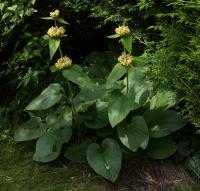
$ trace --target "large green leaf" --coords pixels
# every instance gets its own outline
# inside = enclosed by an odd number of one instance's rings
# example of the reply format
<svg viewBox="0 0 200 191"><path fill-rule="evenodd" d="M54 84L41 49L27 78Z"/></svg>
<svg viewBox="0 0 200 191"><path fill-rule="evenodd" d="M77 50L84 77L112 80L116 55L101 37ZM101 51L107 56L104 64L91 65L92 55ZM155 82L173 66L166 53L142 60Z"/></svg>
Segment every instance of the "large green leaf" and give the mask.
<svg viewBox="0 0 200 191"><path fill-rule="evenodd" d="M38 139L37 143L36 144L36 149L35 153L33 157L33 160L40 162L49 162L54 160L59 156L62 144L62 142L60 138L60 133L57 133L60 131L52 133L47 133Z"/></svg>
<svg viewBox="0 0 200 191"><path fill-rule="evenodd" d="M165 111L155 110L151 110L153 111L148 111L144 113L144 117L146 122L147 122L149 129L150 137L152 137L156 138L163 137L169 135L174 132L180 129L186 125L186 120L185 120L179 115L174 111L169 110Z"/></svg>
<svg viewBox="0 0 200 191"><path fill-rule="evenodd" d="M100 101L96 103L96 111L94 115L94 118L91 120L85 120L85 123L86 127L93 129L100 129L106 127L109 123L107 112L108 103L104 102L100 102Z"/></svg>
<svg viewBox="0 0 200 191"><path fill-rule="evenodd" d="M53 57L58 49L60 45L60 39L58 38L59 39L55 38L49 38L49 45L50 57L51 61Z"/></svg>
<svg viewBox="0 0 200 191"><path fill-rule="evenodd" d="M118 177L121 167L122 153L120 148L118 144L115 140L108 138L106 138L102 143L102 145L101 146L95 143L91 144L88 148L87 153L87 160L92 169L98 174L99 174L110 181L114 183Z"/></svg>
<svg viewBox="0 0 200 191"><path fill-rule="evenodd" d="M82 142L82 143L78 145L74 145L67 148L64 155L65 157L66 158L74 162L81 163L83 163L87 161L86 156L88 146L92 143L90 142L92 141L88 140L84 142Z"/></svg>
<svg viewBox="0 0 200 191"><path fill-rule="evenodd" d="M133 90L135 93L135 102L141 105L144 105L146 102L148 98L151 91L152 91L153 87L152 83L146 80L146 76L147 68L145 67L131 67L128 74L129 76L129 88ZM124 82L125 84L126 82L126 78Z"/></svg>
<svg viewBox="0 0 200 191"><path fill-rule="evenodd" d="M66 106L66 110L61 116L57 117L57 121L54 116L54 118L52 121L48 118L46 119L48 123L48 131L43 136L39 138L36 144L36 150L34 155L33 158L35 161L44 162L49 162L55 159L59 156L61 148L63 144L69 142L70 139L72 135L72 128L71 130L72 122L72 115L71 110L67 107Z"/></svg>
<svg viewBox="0 0 200 191"><path fill-rule="evenodd" d="M169 137L166 137L162 138L150 139L150 141L148 147L146 151L149 157L153 158L154 159L165 159L169 157L175 153L177 149L176 143L171 139Z"/></svg>
<svg viewBox="0 0 200 191"><path fill-rule="evenodd" d="M130 34L129 36L123 37L121 40L123 45L126 51L127 50L131 55L132 51L132 37Z"/></svg>
<svg viewBox="0 0 200 191"><path fill-rule="evenodd" d="M140 147L144 149L147 147L149 139L149 135L148 128L144 119L142 116L134 116L130 124L124 123L120 124L117 129L119 138L124 145L128 148L134 152Z"/></svg>
<svg viewBox="0 0 200 191"><path fill-rule="evenodd" d="M126 95L119 93L113 93L111 96L111 100L109 105L108 108L108 115L109 121L112 127L114 127L127 117L127 116L131 110L135 110L139 108L140 106L139 104L135 103L134 95Z"/></svg>
<svg viewBox="0 0 200 191"><path fill-rule="evenodd" d="M134 57L134 66L140 67L145 66L148 64L149 64L150 60L146 54L144 54L138 57Z"/></svg>
<svg viewBox="0 0 200 191"><path fill-rule="evenodd" d="M45 90L43 90L41 94L33 100L26 106L25 110L44 110L49 108L56 104L62 97L62 93L61 92L62 88L60 84L56 83L52 83L54 84L50 84Z"/></svg>
<svg viewBox="0 0 200 191"><path fill-rule="evenodd" d="M176 96L174 92L170 91L166 91L162 90L164 91L158 91L155 96L152 97L150 101L150 108L151 110L162 109L167 109L174 106L176 103Z"/></svg>
<svg viewBox="0 0 200 191"><path fill-rule="evenodd" d="M15 131L14 138L15 141L26 141L35 139L40 137L44 134L46 130L46 126L42 123L41 122L41 118L37 117L32 117L32 118L27 121L27 122L23 124Z"/></svg>
<svg viewBox="0 0 200 191"><path fill-rule="evenodd" d="M80 86L81 87L88 87L86 88L93 87L95 85L88 76L82 69L81 67L77 65L73 65L73 66L62 72L63 76L70 81Z"/></svg>
<svg viewBox="0 0 200 191"><path fill-rule="evenodd" d="M54 160L59 156L62 145L70 140L72 133L72 131L70 127L65 127L63 126L63 128L64 129L60 129L52 130L48 132L38 139L37 143L36 144L36 149L35 153L33 157L33 160L41 162L49 162ZM64 124L62 121L62 125L65 125Z"/></svg>
<svg viewBox="0 0 200 191"><path fill-rule="evenodd" d="M121 64L117 63L119 64L116 64L109 75L107 79L107 82L106 82L108 86L112 85L113 84L123 76L126 72L125 66L124 68Z"/></svg>
<svg viewBox="0 0 200 191"><path fill-rule="evenodd" d="M135 83L135 85L134 86L130 86L134 89L135 95L135 102L141 105L144 105L147 101L149 96L152 89L152 84L146 81L142 81L142 82Z"/></svg>
<svg viewBox="0 0 200 191"><path fill-rule="evenodd" d="M75 98L75 100L73 100L77 103L80 103L89 101L96 100L101 98L106 94L107 90L105 86L103 85L93 85L95 86L88 88L90 87L82 87L80 91Z"/></svg>
<svg viewBox="0 0 200 191"><path fill-rule="evenodd" d="M146 76L148 71L148 67L138 67L132 66L129 70L128 75L129 73L129 83L130 87L135 86L135 84L142 83L140 82L145 82Z"/></svg>

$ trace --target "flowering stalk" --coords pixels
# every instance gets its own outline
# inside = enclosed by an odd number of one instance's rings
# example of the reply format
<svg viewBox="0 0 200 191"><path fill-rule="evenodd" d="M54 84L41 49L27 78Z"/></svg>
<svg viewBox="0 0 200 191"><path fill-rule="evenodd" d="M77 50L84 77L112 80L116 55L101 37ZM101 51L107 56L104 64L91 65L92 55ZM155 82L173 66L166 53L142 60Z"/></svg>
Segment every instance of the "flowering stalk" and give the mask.
<svg viewBox="0 0 200 191"><path fill-rule="evenodd" d="M61 39L65 34L65 29L62 27L58 27L57 22L58 21L59 23L59 19L60 11L58 10L53 11L55 12L50 12L50 16L52 20L54 20L55 25L50 28L47 33L50 38L57 39ZM62 49L60 43L59 44L58 48L60 55L60 59L58 59L54 66L56 69L57 70L61 70L65 68L69 68L72 64L72 60L68 57L67 56L63 56ZM71 104L71 106L73 118L76 124L77 115L78 117L76 110L73 100L73 92L70 83L68 79L66 79L69 92L69 100Z"/></svg>
<svg viewBox="0 0 200 191"><path fill-rule="evenodd" d="M129 75L128 74L129 70L128 67L126 72L127 82L127 95L129 91Z"/></svg>
<svg viewBox="0 0 200 191"><path fill-rule="evenodd" d="M131 54L127 53L125 49L124 50L124 51L118 58L119 63L126 68L127 85L127 93L128 95L129 87L129 79L128 72L129 74L129 69L131 66L133 62L133 56Z"/></svg>

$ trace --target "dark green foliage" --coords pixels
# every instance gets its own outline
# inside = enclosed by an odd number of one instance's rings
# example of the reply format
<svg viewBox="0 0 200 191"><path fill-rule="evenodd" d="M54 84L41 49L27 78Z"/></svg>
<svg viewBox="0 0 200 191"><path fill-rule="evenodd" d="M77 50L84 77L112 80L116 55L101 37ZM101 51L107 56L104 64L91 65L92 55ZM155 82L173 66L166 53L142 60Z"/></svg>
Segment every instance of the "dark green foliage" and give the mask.
<svg viewBox="0 0 200 191"><path fill-rule="evenodd" d="M160 33L161 39L155 43L153 52L151 47L147 49L151 52L150 56L152 61L152 71L151 76L155 83L156 82L157 86L166 89L173 89L178 93L179 97L180 107L181 111L196 127L200 127L200 114L199 110L200 104L200 57L200 48L199 50L200 42L199 38L200 36L200 29L199 18L200 2L191 0L186 2L180 1L166 1L165 5L169 8L164 12L162 12L162 9L158 7L159 13L156 13L156 18L157 22L153 27L155 31Z"/></svg>
<svg viewBox="0 0 200 191"><path fill-rule="evenodd" d="M0 40L0 49L4 48L8 41L12 39L9 38L13 38L18 32L16 30L16 26L22 24L25 18L32 15L36 10L35 11L33 7L34 5L36 0L31 0L27 1L23 0L11 0L7 1L1 0L0 3L0 26L1 24L0 33L1 33Z"/></svg>
<svg viewBox="0 0 200 191"><path fill-rule="evenodd" d="M140 43L140 46L146 46L146 50L152 62L152 69L150 75L156 85L164 89L170 89L174 90L179 94L180 106L181 111L196 127L200 127L200 112L199 114L200 96L200 67L199 65L200 59L199 55L200 51L199 47L200 43L200 30L199 17L200 3L196 0L182 1L178 0L174 1L169 0L165 0L161 2L154 0L149 1L145 0L139 0L136 2L128 0L124 1L113 0L91 1L93 2L81 0L75 2L71 0L64 1L68 8L74 11L81 12L88 11L88 16L99 19L95 26L102 27L106 24L120 24L124 22L128 23L133 30L134 34L135 43ZM137 52L140 47L136 47L134 51Z"/></svg>
<svg viewBox="0 0 200 191"><path fill-rule="evenodd" d="M172 138L171 134L185 126L187 122L176 112L168 109L176 106L177 110L197 127L200 127L200 69L199 65L200 59L200 21L199 17L200 3L194 0L186 1L178 0L174 1L170 0L159 1L153 0L124 1L114 0L79 0L45 1L44 4L50 4L51 11L60 6L62 17L55 22L55 26L65 24L65 20L70 21L70 26L65 27L67 35L61 39L46 37L46 32L49 21L54 24L53 19L39 20L38 22L32 21L35 1L25 2L18 0L10 2L0 0L1 21L0 54L4 55L0 75L6 83L4 85L14 90L13 95L14 99L9 103L7 109L2 108L1 119L9 113L13 113L9 118L14 127L18 126L15 136L16 141L21 141L37 139L36 150L33 159L40 162L49 162L56 159L62 153L63 149L68 143L72 146L65 150L65 157L78 162L86 160L86 152L88 162L95 171L112 182L117 179L121 166L121 160L124 146L133 152L144 150L151 157L155 159L163 159L171 156L177 151L177 145ZM123 51L134 55L134 66L118 65L116 57ZM56 59L68 55L73 61L72 66L61 72L55 65ZM129 25L132 32L121 36L117 34L108 37L113 39L108 39L104 37L114 33L114 28L118 25ZM38 0L37 7L43 17L49 10ZM85 141L89 137L88 143L81 145L80 140ZM2 130L7 121L0 125ZM25 20L28 16L30 20L30 24ZM44 28L40 26L40 22L44 22ZM20 122L28 120L24 125ZM11 49L9 43L14 43ZM96 51L97 47L103 52ZM50 58L48 51L49 42Z"/></svg>

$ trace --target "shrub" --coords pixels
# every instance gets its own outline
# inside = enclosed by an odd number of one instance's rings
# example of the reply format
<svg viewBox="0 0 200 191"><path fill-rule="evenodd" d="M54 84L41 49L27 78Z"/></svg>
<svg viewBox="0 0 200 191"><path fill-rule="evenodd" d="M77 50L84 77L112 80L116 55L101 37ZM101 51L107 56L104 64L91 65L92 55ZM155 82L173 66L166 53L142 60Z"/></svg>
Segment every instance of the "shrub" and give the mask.
<svg viewBox="0 0 200 191"><path fill-rule="evenodd" d="M56 22L54 26L48 32L48 36L50 55L52 62L58 50L60 54L60 57L55 64L51 66L52 73L56 73L60 76L58 81L52 83L25 107L25 111L30 115L30 119L25 123L18 127L15 133L15 141L25 141L37 139L36 145L36 149L33 159L40 162L49 162L56 159L60 155L62 148L65 149L65 157L75 162L83 162L87 161L94 171L110 181L115 182L120 172L122 161L122 154L145 150L146 154L152 158L157 159L162 159L167 158L176 152L177 148L176 144L169 135L185 126L186 122L174 111L169 109L174 106L176 102L175 96L172 92L166 91L153 91L153 84L145 78L149 67L149 62L145 55L138 57L132 57L132 35L128 26L121 26L115 30L116 34L107 37L110 38L117 38L122 44L124 48L123 52L118 58L118 63L113 65L113 69L110 73L106 64L114 60L111 55L104 57L105 53L92 53L85 61L96 64L82 67L80 65L74 64L72 60L64 54L61 45L62 40L66 35L64 28L59 25L68 23L57 15L49 17L42 18ZM98 73L103 73L108 70L109 76L95 75Z"/></svg>

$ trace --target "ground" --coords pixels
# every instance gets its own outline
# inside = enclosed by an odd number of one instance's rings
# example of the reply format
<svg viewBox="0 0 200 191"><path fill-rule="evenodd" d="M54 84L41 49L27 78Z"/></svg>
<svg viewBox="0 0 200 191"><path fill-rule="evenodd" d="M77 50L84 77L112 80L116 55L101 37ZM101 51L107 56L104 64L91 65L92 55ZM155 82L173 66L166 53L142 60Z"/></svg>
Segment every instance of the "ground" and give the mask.
<svg viewBox="0 0 200 191"><path fill-rule="evenodd" d="M188 176L182 167L174 165L171 161L152 161L148 159L144 159L145 161L142 165L128 164L124 165L119 179L115 185L111 184L96 174L86 165L74 164L67 161L63 161L63 159L59 159L52 163L46 164L42 164L32 161L32 156L34 149L33 144L22 143L20 144L15 144L11 139L0 142L0 191L173 191L199 191L200 187L194 189L195 184L193 180Z"/></svg>

